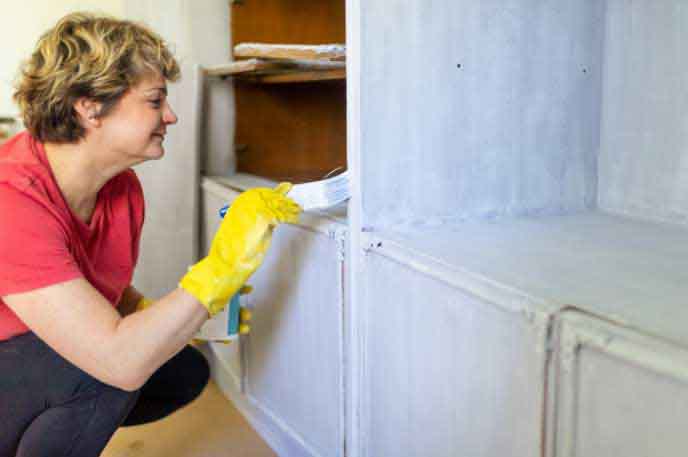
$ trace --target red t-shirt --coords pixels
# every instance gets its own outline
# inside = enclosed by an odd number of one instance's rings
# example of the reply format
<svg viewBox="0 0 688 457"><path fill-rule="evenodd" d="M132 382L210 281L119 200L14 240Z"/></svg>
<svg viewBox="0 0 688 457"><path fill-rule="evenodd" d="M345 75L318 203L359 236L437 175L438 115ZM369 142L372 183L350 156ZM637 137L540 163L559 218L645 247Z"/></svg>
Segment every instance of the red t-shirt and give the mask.
<svg viewBox="0 0 688 457"><path fill-rule="evenodd" d="M144 216L144 200L141 186L133 170L129 169L110 179L100 190L90 223L86 224L71 211L57 185L46 157L43 144L33 138L26 132L22 132L0 146L0 296L29 291L77 278L83 277L101 293L113 306L117 306L123 292L130 284L138 256L139 242ZM30 331L27 327L0 298L0 341Z"/></svg>

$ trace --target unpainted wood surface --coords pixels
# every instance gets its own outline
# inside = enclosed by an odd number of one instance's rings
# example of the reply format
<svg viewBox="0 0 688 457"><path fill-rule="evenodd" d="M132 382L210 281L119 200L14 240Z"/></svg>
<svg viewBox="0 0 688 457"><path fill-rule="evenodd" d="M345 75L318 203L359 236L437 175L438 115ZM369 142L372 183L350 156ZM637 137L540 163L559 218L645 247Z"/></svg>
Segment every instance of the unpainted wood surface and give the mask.
<svg viewBox="0 0 688 457"><path fill-rule="evenodd" d="M328 43L345 43L345 0L249 0L240 2L231 2L231 26L232 40L234 44L249 42L293 44L311 44L318 45Z"/></svg>
<svg viewBox="0 0 688 457"><path fill-rule="evenodd" d="M246 58L283 59L308 59L327 60L344 61L346 58L346 47L340 44L322 45L292 45L276 44L254 43L242 43L234 46L234 54L235 58L241 57Z"/></svg>
<svg viewBox="0 0 688 457"><path fill-rule="evenodd" d="M326 71L312 71L306 66L300 72L253 77L247 82L235 81L236 123L235 144L240 146L237 150L237 171L256 175L278 181L305 182L319 179L338 167L346 167L346 95L345 72L343 68ZM304 0L262 0L230 3L232 16L232 39L235 44L247 42L313 45L345 42L345 1L329 0L315 2Z"/></svg>
<svg viewBox="0 0 688 457"><path fill-rule="evenodd" d="M314 71L287 72L255 76L255 83L274 84L299 83L310 82L327 81L344 80L346 77L346 69L340 70Z"/></svg>
<svg viewBox="0 0 688 457"><path fill-rule="evenodd" d="M245 145L245 149L237 152L237 168L239 172L249 173L279 181L304 182L320 179L337 167L346 167L346 85L343 81L313 84L261 85L236 81L236 145Z"/></svg>

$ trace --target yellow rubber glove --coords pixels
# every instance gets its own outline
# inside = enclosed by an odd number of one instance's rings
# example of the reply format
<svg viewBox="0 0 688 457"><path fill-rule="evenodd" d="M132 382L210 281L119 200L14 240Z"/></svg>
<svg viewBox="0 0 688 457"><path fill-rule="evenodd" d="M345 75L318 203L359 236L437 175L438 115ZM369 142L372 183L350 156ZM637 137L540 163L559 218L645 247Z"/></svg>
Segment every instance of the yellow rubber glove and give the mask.
<svg viewBox="0 0 688 457"><path fill-rule="evenodd" d="M136 311L140 311L149 307L153 302L153 300L151 300L145 297L142 297L138 302L136 306Z"/></svg>
<svg viewBox="0 0 688 457"><path fill-rule="evenodd" d="M193 296L206 307L211 317L223 309L230 299L259 267L271 242L273 230L280 223L295 223L302 209L286 195L292 187L290 183L282 183L274 189L260 188L249 190L238 196L226 214L212 242L209 254L197 264L193 265L182 279L179 285Z"/></svg>

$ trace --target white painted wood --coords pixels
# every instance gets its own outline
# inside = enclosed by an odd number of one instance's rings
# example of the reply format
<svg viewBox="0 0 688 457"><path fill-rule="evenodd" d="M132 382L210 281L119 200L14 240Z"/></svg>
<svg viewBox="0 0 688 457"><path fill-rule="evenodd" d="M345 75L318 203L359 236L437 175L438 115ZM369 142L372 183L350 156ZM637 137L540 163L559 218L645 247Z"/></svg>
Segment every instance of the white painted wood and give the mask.
<svg viewBox="0 0 688 457"><path fill-rule="evenodd" d="M644 1L634 0L608 0L604 44L604 77L602 130L600 156L600 206L608 210L642 217L688 223L688 131L685 118L688 107L688 83L685 77L688 67L685 57L688 40L688 11L685 0Z"/></svg>
<svg viewBox="0 0 688 457"><path fill-rule="evenodd" d="M247 396L287 424L321 456L343 456L343 399L342 348L343 336L343 298L341 240L334 240L325 236L290 226L283 226L275 235L272 247L263 265L250 281L255 288L249 299L254 316L251 334L246 337L246 384Z"/></svg>
<svg viewBox="0 0 688 457"><path fill-rule="evenodd" d="M351 198L348 203L349 243L347 247L347 266L345 288L345 310L344 314L345 330L344 334L345 360L344 370L345 376L345 443L346 455L350 457L359 457L365 455L362 446L360 420L362 386L364 378L363 349L365 305L362 299L362 266L361 233L362 229L361 154L362 133L361 116L361 49L361 0L346 0L347 85L347 157L349 178L351 185Z"/></svg>
<svg viewBox="0 0 688 457"><path fill-rule="evenodd" d="M432 1L372 0L361 3L361 64L364 69L361 91L362 159L362 190L364 197L364 225L385 230L403 222L422 223L531 214L552 214L594 208L597 197L597 156L600 124L601 64L605 2L597 0L505 1L449 0Z"/></svg>
<svg viewBox="0 0 688 457"><path fill-rule="evenodd" d="M623 456L634 457L680 455L688 444L685 427L688 416L688 349L602 322L598 319L573 312L563 315L559 332L558 358L556 367L559 384L556 407L557 431L554 442L557 457L592 456Z"/></svg>
<svg viewBox="0 0 688 457"><path fill-rule="evenodd" d="M540 303L549 311L571 306L633 328L688 345L688 335L685 331L688 313L684 298L688 295L688 232L683 227L637 220L596 212L586 212L567 216L521 218L497 223L468 223L450 227L379 234L368 234L370 249L399 252L419 269L442 275L447 280L498 303L499 297L485 294L491 289L518 291L529 298L528 302Z"/></svg>
<svg viewBox="0 0 688 457"><path fill-rule="evenodd" d="M280 226L277 230L265 262L249 282L255 289L247 300L253 313L251 334L241 338L241 346L213 344L214 355L224 368L224 382L230 384L235 391L243 384L244 394L239 401L251 405L252 410L259 410L261 421L268 422L267 428L280 430L308 452L283 455L344 456L343 301L344 249L347 228L336 219L342 208L334 210L331 214L314 212L303 215L298 225ZM202 183L206 225L204 244L209 244L219 219L218 209L230 202L244 189L275 184L246 174L229 178L205 177ZM235 381L243 375L241 384Z"/></svg>
<svg viewBox="0 0 688 457"><path fill-rule="evenodd" d="M279 456L311 456L318 455L303 442L299 440L297 434L285 424L250 400L237 388L230 369L225 362L224 355L217 345L204 345L199 347L209 361L211 369L211 375L223 393L243 415L258 433L275 452ZM233 451L231 448L227 450L230 456Z"/></svg>
<svg viewBox="0 0 688 457"><path fill-rule="evenodd" d="M537 456L540 451L544 407L546 320L541 313L531 321L522 313L503 311L461 291L374 253L366 256L364 276L366 325L364 345L365 381L363 387L361 429L364 456L517 456Z"/></svg>

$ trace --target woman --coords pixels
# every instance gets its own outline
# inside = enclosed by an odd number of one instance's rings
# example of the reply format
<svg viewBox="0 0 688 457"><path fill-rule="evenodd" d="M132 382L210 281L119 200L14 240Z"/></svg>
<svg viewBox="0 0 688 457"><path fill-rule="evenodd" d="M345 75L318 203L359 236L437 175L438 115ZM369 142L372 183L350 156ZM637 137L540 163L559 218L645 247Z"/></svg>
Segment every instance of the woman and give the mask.
<svg viewBox="0 0 688 457"><path fill-rule="evenodd" d="M0 147L0 456L98 456L120 423L132 424L160 418L194 398L208 381L207 366L198 352L186 345L206 320L222 309L260 264L276 224L296 221L300 208L285 196L291 185L284 184L275 189L254 189L239 196L224 219L206 258L190 268L177 289L155 302L147 301L130 283L137 258L144 211L142 189L131 166L163 156L166 130L178 121L167 100L166 82L179 78L179 67L160 38L142 25L88 14L71 14L42 36L21 74L15 96L27 129Z"/></svg>

